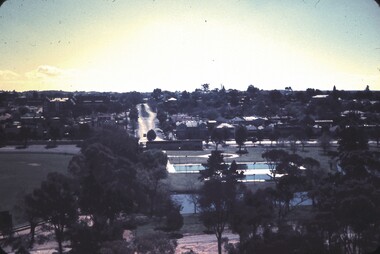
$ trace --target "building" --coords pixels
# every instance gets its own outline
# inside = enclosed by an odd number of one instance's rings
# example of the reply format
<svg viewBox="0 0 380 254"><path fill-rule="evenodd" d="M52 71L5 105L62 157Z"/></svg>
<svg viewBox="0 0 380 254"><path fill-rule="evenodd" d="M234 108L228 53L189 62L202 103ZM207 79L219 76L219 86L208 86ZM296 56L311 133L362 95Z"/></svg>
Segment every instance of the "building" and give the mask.
<svg viewBox="0 0 380 254"><path fill-rule="evenodd" d="M72 111L75 104L74 100L67 97L63 98L50 98L46 97L43 106L43 115L46 117L66 116L70 116L72 115Z"/></svg>
<svg viewBox="0 0 380 254"><path fill-rule="evenodd" d="M205 122L201 121L185 121L183 122L177 122L176 125L176 133L177 139L183 140L186 139L206 139L208 135L208 130L207 125Z"/></svg>

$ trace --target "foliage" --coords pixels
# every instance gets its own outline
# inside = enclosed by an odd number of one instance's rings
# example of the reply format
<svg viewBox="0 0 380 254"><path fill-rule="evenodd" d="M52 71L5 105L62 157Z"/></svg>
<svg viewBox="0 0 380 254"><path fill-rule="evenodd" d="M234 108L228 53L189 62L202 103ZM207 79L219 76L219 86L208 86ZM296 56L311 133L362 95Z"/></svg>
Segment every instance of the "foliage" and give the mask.
<svg viewBox="0 0 380 254"><path fill-rule="evenodd" d="M322 132L324 133L319 137L318 141L320 145L323 150L323 151L325 155L331 146L331 139L330 135L326 132Z"/></svg>
<svg viewBox="0 0 380 254"><path fill-rule="evenodd" d="M150 234L136 237L135 241L136 249L138 253L147 254L153 253L174 254L177 243L174 239L169 239L165 234L157 233L153 233L155 234Z"/></svg>
<svg viewBox="0 0 380 254"><path fill-rule="evenodd" d="M136 181L136 174L135 170L129 161L121 157L117 156L109 149L105 146L99 143L95 143L85 148L80 155L75 155L69 165L69 170L75 177L79 185L77 196L78 195L80 207L83 213L87 214L91 214L95 224L98 223L102 224L106 220L110 220L111 224L119 212L130 212L135 209L136 202L139 197L137 193L139 187Z"/></svg>
<svg viewBox="0 0 380 254"><path fill-rule="evenodd" d="M218 145L222 143L225 139L223 132L222 132L216 128L214 128L211 133L211 140L214 144L215 142L215 150L218 150Z"/></svg>
<svg viewBox="0 0 380 254"><path fill-rule="evenodd" d="M340 134L339 136L338 145L338 151L341 153L348 153L352 151L361 150L367 150L368 148L368 141L363 131L361 131L354 127L348 127L350 128L343 129Z"/></svg>
<svg viewBox="0 0 380 254"><path fill-rule="evenodd" d="M140 151L139 150L138 139L133 137L126 134L124 130L121 130L117 128L104 128L97 131L88 139L83 142L81 147L83 151L92 144L96 143L100 143L105 146L112 151L115 155L120 156L133 162L137 162Z"/></svg>
<svg viewBox="0 0 380 254"><path fill-rule="evenodd" d="M377 235L380 218L378 212L380 208L380 194L377 189L379 184L368 180L354 180L346 176L338 175L332 175L326 179L324 184L319 187L317 198L317 211L316 218L318 221L318 229L323 232L326 232L329 245L336 248L344 249L350 253L364 253L365 249L369 249L374 248L373 243L376 243L378 235Z"/></svg>
<svg viewBox="0 0 380 254"><path fill-rule="evenodd" d="M137 122L139 117L137 108L135 107L134 107L130 109L129 115L128 115L130 120L136 122Z"/></svg>
<svg viewBox="0 0 380 254"><path fill-rule="evenodd" d="M214 232L216 236L218 243L218 253L221 253L222 236L226 226L229 221L235 206L237 196L237 192L236 185L232 182L223 182L218 179L213 178L205 182L205 183L201 189L199 199L199 205L201 210L200 215L200 219L206 227Z"/></svg>
<svg viewBox="0 0 380 254"><path fill-rule="evenodd" d="M181 205L174 203L171 199L168 203L168 207L166 209L165 215L166 215L164 231L176 231L182 228L184 222L182 214L180 212L182 208Z"/></svg>
<svg viewBox="0 0 380 254"><path fill-rule="evenodd" d="M157 208L160 204L160 197L166 197L164 185L162 181L167 178L167 174L166 165L168 160L166 155L162 151L156 150L148 150L141 154L140 158L140 162L137 168L137 175L138 181L141 185L144 192L148 196L149 202L149 212L151 216L155 213Z"/></svg>
<svg viewBox="0 0 380 254"><path fill-rule="evenodd" d="M19 133L20 138L23 142L23 146L26 147L27 147L27 143L29 138L30 138L31 134L31 130L30 127L26 126L21 126Z"/></svg>
<svg viewBox="0 0 380 254"><path fill-rule="evenodd" d="M78 215L76 201L72 184L72 180L66 176L58 173L49 173L46 180L41 183L41 187L33 191L33 196L29 196L27 199L26 205L30 207L26 209L33 212L30 213L31 217L37 217L47 221L54 230L56 240L58 244L58 249L59 253L63 253L62 243L65 239L66 229L76 221Z"/></svg>
<svg viewBox="0 0 380 254"><path fill-rule="evenodd" d="M200 179L203 180L213 177L218 177L229 167L224 162L223 156L221 151L215 150L216 151L211 151L211 155L209 157L206 164L201 164L204 166L204 170L200 171L199 170L200 175Z"/></svg>
<svg viewBox="0 0 380 254"><path fill-rule="evenodd" d="M254 193L250 191L246 191L244 194L243 199L238 201L237 207L233 215L232 220L232 229L239 234L240 238L240 245L244 245L249 242L251 238L255 238L259 237L259 229L264 230L269 229L272 225L274 217L275 217L274 212L273 199L269 189L259 189Z"/></svg>
<svg viewBox="0 0 380 254"><path fill-rule="evenodd" d="M237 170L237 165L234 161L229 168L224 162L223 157L220 151L212 151L206 164L204 164L206 170L200 171L200 179L205 180L204 184L201 189L199 195L200 219L206 227L212 230L216 236L218 244L218 253L221 253L222 239L223 233L226 226L230 221L233 214L236 208L237 198L243 187L239 185L238 180L244 178L243 172L239 173Z"/></svg>
<svg viewBox="0 0 380 254"><path fill-rule="evenodd" d="M155 131L152 129L147 132L147 137L148 141L152 141L156 139L157 136Z"/></svg>
<svg viewBox="0 0 380 254"><path fill-rule="evenodd" d="M68 232L69 238L70 236L71 248L72 248L71 253L75 254L90 253L101 253L107 250L109 250L108 246L110 242L119 243L122 239L123 229L120 224L115 223L111 225L98 225L92 225L92 220L88 217L82 217L80 221L72 225ZM123 245L118 247L124 247Z"/></svg>
<svg viewBox="0 0 380 254"><path fill-rule="evenodd" d="M287 152L281 149L273 149L268 151L267 151L262 154L262 159L263 157L266 161L273 178L274 181L277 185L277 180L276 176L277 172L276 168L279 163L288 155Z"/></svg>
<svg viewBox="0 0 380 254"><path fill-rule="evenodd" d="M238 153L242 153L242 151L241 149L247 139L247 135L248 136L246 127L242 125L240 125L236 127L235 132L235 140L239 147L239 149Z"/></svg>
<svg viewBox="0 0 380 254"><path fill-rule="evenodd" d="M133 246L130 245L133 245L124 240L114 240L116 241L111 241L103 243L100 250L100 254L134 254L135 252Z"/></svg>

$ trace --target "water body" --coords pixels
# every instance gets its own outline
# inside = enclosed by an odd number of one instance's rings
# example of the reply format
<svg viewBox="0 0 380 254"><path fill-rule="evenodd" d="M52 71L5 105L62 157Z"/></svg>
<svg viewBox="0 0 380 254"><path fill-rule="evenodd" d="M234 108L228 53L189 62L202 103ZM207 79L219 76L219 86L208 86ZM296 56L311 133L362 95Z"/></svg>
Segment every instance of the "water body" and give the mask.
<svg viewBox="0 0 380 254"><path fill-rule="evenodd" d="M256 182L269 180L272 178L270 173L269 166L265 163L259 162L261 163L250 162L248 163L238 163L238 169L244 172L245 176L246 176L245 181L254 181ZM197 173L200 171L205 169L205 167L201 164L174 164L173 166L176 173Z"/></svg>

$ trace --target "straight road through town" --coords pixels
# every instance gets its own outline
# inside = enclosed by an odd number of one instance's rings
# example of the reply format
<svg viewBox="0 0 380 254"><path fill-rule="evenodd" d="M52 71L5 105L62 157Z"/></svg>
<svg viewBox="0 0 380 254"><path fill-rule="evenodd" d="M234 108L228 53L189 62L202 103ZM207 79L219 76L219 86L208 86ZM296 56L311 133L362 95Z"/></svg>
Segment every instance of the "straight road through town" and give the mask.
<svg viewBox="0 0 380 254"><path fill-rule="evenodd" d="M146 135L148 131L152 129L155 130L156 128L156 113L153 112L150 107L147 103L141 103L143 104L139 104L136 106L139 113L138 124L138 129L137 136L140 140L140 142L146 143L147 139ZM156 140L162 140L162 136L160 135L161 133L156 132L157 136Z"/></svg>

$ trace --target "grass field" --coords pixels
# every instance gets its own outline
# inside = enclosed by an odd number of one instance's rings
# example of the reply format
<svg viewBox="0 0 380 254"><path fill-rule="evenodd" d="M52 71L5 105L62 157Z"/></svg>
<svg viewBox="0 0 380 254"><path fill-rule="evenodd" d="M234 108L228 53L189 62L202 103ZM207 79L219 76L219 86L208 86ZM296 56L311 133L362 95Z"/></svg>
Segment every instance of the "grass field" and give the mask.
<svg viewBox="0 0 380 254"><path fill-rule="evenodd" d="M41 153L0 153L0 211L9 210L12 212L15 225L21 221L21 219L18 211L15 207L23 197L27 193L31 192L35 188L39 187L41 182L45 179L48 173L53 171L57 172L66 173L67 171L68 164L72 157L72 155Z"/></svg>

